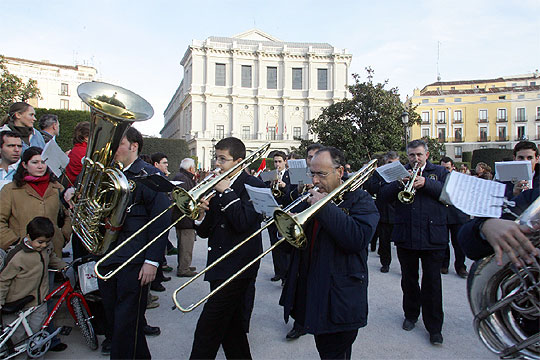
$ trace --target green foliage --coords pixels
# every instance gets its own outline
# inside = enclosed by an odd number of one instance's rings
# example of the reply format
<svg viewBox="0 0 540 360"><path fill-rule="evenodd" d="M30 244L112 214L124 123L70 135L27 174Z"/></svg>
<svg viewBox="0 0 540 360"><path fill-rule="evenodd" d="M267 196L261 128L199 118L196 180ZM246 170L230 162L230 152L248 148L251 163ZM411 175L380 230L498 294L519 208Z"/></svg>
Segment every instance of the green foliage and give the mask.
<svg viewBox="0 0 540 360"><path fill-rule="evenodd" d="M25 83L18 77L9 72L5 64L5 58L0 55L0 117L3 117L8 111L11 104L18 101L27 101L32 98L36 98L40 96L40 92L37 85L37 81L30 79Z"/></svg>
<svg viewBox="0 0 540 360"><path fill-rule="evenodd" d="M350 99L344 99L325 108L319 117L308 121L310 132L316 134L323 145L336 147L344 151L347 161L355 168L359 168L364 161L373 158L374 153L403 149L405 132L401 118L404 107L399 97L398 88L385 89L386 83L373 83L373 72L372 68L366 68L367 74L367 81L361 83L359 75L353 74L355 84L349 86ZM420 117L415 111L416 106L411 106L409 110L409 126L420 122ZM303 143L300 150L305 148Z"/></svg>
<svg viewBox="0 0 540 360"><path fill-rule="evenodd" d="M471 165L471 169L474 169L479 162L484 162L492 168L492 173L495 170L494 163L500 161L505 161L512 160L513 156L513 149L503 149L489 148L487 149L478 149L473 151L472 156Z"/></svg>
<svg viewBox="0 0 540 360"><path fill-rule="evenodd" d="M72 110L49 109L37 108L36 111L36 119L37 119L46 114L54 114L58 116L60 127L60 135L56 139L57 142L62 149L62 150L67 151L73 147L73 132L75 127L79 122L86 121L90 121L90 114L88 111ZM35 126L38 127L37 121Z"/></svg>
<svg viewBox="0 0 540 360"><path fill-rule="evenodd" d="M421 139L425 141L426 141L430 154L429 161L433 163L434 164L439 164L441 159L444 155L445 151L445 147L443 143L439 143L438 139L434 138L425 137Z"/></svg>
<svg viewBox="0 0 540 360"><path fill-rule="evenodd" d="M168 162L169 164L168 169L171 174L171 179L175 173L179 171L179 166L182 160L187 157L190 157L189 153L189 149L186 141L181 139L166 139L160 138L148 137L144 139L142 153L150 155L156 152L161 152L167 155Z"/></svg>
<svg viewBox="0 0 540 360"><path fill-rule="evenodd" d="M263 159L261 158L251 164L249 167L250 170L254 170L257 171L257 170L261 164L261 163ZM266 158L266 168L270 170L274 170L275 169L274 165L273 158Z"/></svg>
<svg viewBox="0 0 540 360"><path fill-rule="evenodd" d="M465 163L469 163L469 166L472 160L472 153L471 151L467 151L462 153L462 161Z"/></svg>

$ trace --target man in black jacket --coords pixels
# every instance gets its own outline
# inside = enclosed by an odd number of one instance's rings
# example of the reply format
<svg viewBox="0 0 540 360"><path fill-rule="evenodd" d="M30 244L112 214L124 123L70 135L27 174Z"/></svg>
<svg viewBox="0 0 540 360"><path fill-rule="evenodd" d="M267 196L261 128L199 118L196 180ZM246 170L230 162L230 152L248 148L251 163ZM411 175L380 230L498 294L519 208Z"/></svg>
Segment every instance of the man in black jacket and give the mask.
<svg viewBox="0 0 540 360"><path fill-rule="evenodd" d="M533 174L532 187L535 188L539 187L540 183L540 167L539 163L540 159L540 153L535 143L528 141L520 141L515 146L513 150L513 157L514 161L530 161ZM514 183L511 181L503 182L506 185L505 194L506 199L512 199L513 197L518 196L521 192L530 188L529 184L525 179Z"/></svg>
<svg viewBox="0 0 540 360"><path fill-rule="evenodd" d="M230 359L251 359L251 353L246 333L248 326L255 293L254 284L260 262L257 262L207 301L202 311L196 327L190 359L214 359L221 344L226 357ZM203 201L201 205L202 210L195 227L200 238L208 238L208 252L207 267L237 244L259 229L263 217L255 211L245 187L246 184L263 188L265 183L243 171L233 183L227 179L221 181L215 187L217 194L209 201ZM215 289L262 252L262 242L259 234L205 274L205 280L210 282L211 290ZM245 145L238 138L231 137L220 140L215 146L216 164L222 172L232 168L244 159L246 155Z"/></svg>
<svg viewBox="0 0 540 360"><path fill-rule="evenodd" d="M360 328L367 324L367 301L368 271L367 264L368 244L375 231L379 217L375 204L367 192L360 190L344 193L343 200L338 206L331 202L327 203L304 228L307 239L306 249L294 249L291 255L291 261L280 302L284 309L285 322L291 316L309 333L313 334L319 355L323 359L350 359L352 346ZM342 183L345 161L341 151L332 147L320 148L311 161L310 168L314 185L319 187L319 191L310 190L312 197L307 201L312 205L319 201ZM309 206L303 204L294 211L299 212Z"/></svg>
<svg viewBox="0 0 540 360"><path fill-rule="evenodd" d="M167 233L162 236L111 279L106 281L99 280L98 283L108 321L113 327L111 355L111 359L129 358L146 359L151 358L144 334L145 321L144 316L147 304L148 286L154 279L160 262L163 257L167 240ZM117 246L159 214L169 207L170 202L166 194L157 192L136 180L137 176L148 174L157 173L157 169L143 161L138 156L142 148L143 142L142 135L134 128L129 128L121 142L115 155L115 159L124 165L124 173L130 184L130 198L125 219L117 240L111 246L111 250ZM169 212L159 218L105 262L100 269L102 273L106 273L116 268L164 230L171 222L171 216Z"/></svg>

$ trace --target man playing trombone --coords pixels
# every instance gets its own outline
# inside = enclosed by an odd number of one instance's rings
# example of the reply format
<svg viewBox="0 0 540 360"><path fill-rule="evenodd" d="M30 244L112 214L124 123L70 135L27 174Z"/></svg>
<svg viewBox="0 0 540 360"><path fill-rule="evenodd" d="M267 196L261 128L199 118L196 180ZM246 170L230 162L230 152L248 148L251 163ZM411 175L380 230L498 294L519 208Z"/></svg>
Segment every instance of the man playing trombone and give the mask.
<svg viewBox="0 0 540 360"><path fill-rule="evenodd" d="M259 266L257 262L208 300L204 306L196 327L190 359L214 359L221 344L228 359L251 359L251 353L246 333L248 328L255 294L254 285ZM241 174L233 183L228 179L222 180L215 187L217 194L208 201L204 200L200 203L201 211L195 227L198 235L203 238L208 238L208 253L207 266L214 262L238 243L259 229L263 217L255 211L244 184L259 187L265 187L263 182L241 170ZM212 291L262 252L261 236L259 234L205 274L205 280L209 282ZM216 163L221 172L231 169L246 157L245 145L238 138L231 137L220 140L215 147Z"/></svg>
<svg viewBox="0 0 540 360"><path fill-rule="evenodd" d="M307 237L307 248L293 250L289 267L280 302L284 309L285 322L291 316L309 333L314 334L317 349L322 359L350 358L352 347L359 328L367 325L367 302L368 270L367 265L368 245L375 231L379 217L375 204L367 192L359 190L344 193L343 200L338 206L331 202L325 204L303 228ZM324 147L315 153L310 165L314 186L318 187L318 192L314 189L310 190L312 196L307 200L312 206L342 184L345 160L340 150L332 147ZM309 206L305 203L297 207L297 212Z"/></svg>

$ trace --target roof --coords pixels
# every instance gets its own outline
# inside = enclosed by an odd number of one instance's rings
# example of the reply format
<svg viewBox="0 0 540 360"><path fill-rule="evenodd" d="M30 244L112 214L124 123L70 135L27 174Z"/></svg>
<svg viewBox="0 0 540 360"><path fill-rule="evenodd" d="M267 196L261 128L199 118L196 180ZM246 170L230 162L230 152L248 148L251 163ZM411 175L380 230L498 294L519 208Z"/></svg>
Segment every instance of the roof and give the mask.
<svg viewBox="0 0 540 360"><path fill-rule="evenodd" d="M420 93L420 96L432 96L453 95L462 94L466 95L471 94L487 94L500 93L517 92L536 91L540 90L540 84L535 86L527 86L505 87L498 87L485 89L477 88L473 89L455 90L440 90L424 91Z"/></svg>
<svg viewBox="0 0 540 360"><path fill-rule="evenodd" d="M56 64L44 61L38 61L19 58L3 56L7 60L17 61L39 65L51 66L56 67L72 70L77 70L82 66L87 68L91 68L97 71L96 69L90 66L82 65L70 66L72 65L66 65Z"/></svg>

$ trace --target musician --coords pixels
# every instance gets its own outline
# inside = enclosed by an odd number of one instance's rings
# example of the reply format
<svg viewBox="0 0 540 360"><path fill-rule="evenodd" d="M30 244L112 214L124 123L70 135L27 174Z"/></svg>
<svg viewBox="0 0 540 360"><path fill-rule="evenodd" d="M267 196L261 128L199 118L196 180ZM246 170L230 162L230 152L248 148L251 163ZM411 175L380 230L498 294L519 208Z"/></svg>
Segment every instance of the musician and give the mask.
<svg viewBox="0 0 540 360"><path fill-rule="evenodd" d="M190 359L214 359L221 344L228 359L251 359L251 353L246 333L248 326L254 299L254 285L259 266L257 262L207 301L199 318L195 332ZM223 180L214 187L217 193L210 201L202 201L200 216L194 227L201 238L208 238L208 254L207 265L211 264L241 241L259 229L263 217L255 211L244 185L263 187L265 183L241 170L240 176L233 183L228 179ZM205 280L210 282L212 291L262 252L262 244L260 234L205 274ZM215 146L216 164L222 172L231 169L246 157L245 145L238 138L231 137L220 140Z"/></svg>
<svg viewBox="0 0 540 360"><path fill-rule="evenodd" d="M442 345L443 339L441 332L444 316L442 302L441 276L440 271L448 242L447 213L446 206L438 201L442 189L448 172L443 166L435 165L428 161L429 153L427 144L422 140L414 140L407 144L407 152L409 163L405 168L410 169L417 163L420 170L413 184L416 193L413 202L407 205L396 200L395 213L395 223L392 235L392 239L396 246L402 274L401 285L403 293L403 307L405 318L402 328L407 331L413 330L422 309L422 316L424 324L430 335L430 342L434 345ZM380 192L383 201L395 201L403 187L402 183L397 181L382 185ZM418 284L419 272L419 260L422 264L422 283ZM408 181L407 177L403 181Z"/></svg>
<svg viewBox="0 0 540 360"><path fill-rule="evenodd" d="M338 206L331 202L325 205L305 227L308 246L304 249L294 249L291 256L291 261L280 302L284 309L285 322L291 316L309 333L314 335L317 349L322 359L337 359L350 358L352 346L359 328L367 325L367 297L368 275L367 259L369 242L375 231L379 217L375 204L367 192L360 190L344 193L342 204ZM319 201L342 183L345 162L341 151L332 147L324 147L315 153L311 161L310 167L314 185L319 187L319 192L310 189L312 196L308 201L311 205ZM304 203L292 211L300 211L309 206Z"/></svg>
<svg viewBox="0 0 540 360"><path fill-rule="evenodd" d="M533 174L533 182L532 180L533 189L539 187L540 181L540 167L539 163L540 157L540 153L535 143L528 141L520 141L515 146L513 150L513 161L530 161ZM516 196L518 196L521 192L530 188L528 181L522 180L515 183L511 181L503 182L506 186L505 192L505 196L507 199L511 199Z"/></svg>
<svg viewBox="0 0 540 360"><path fill-rule="evenodd" d="M158 266L164 254L168 234L166 233L133 261L121 270L112 278L106 281L98 280L99 287L108 321L113 327L111 354L111 359L129 358L146 359L151 358L144 334L145 321L144 316L147 304L148 286L155 278ZM114 158L125 166L123 170L130 184L130 200L126 212L126 217L116 242L111 245L111 250L167 208L170 203L166 193L156 192L135 179L139 175L157 173L157 169L143 161L138 157L143 145L143 139L140 132L131 126L127 131L119 146ZM101 270L103 274L116 268L164 230L171 222L171 215L169 213L160 217L145 230L103 264Z"/></svg>

